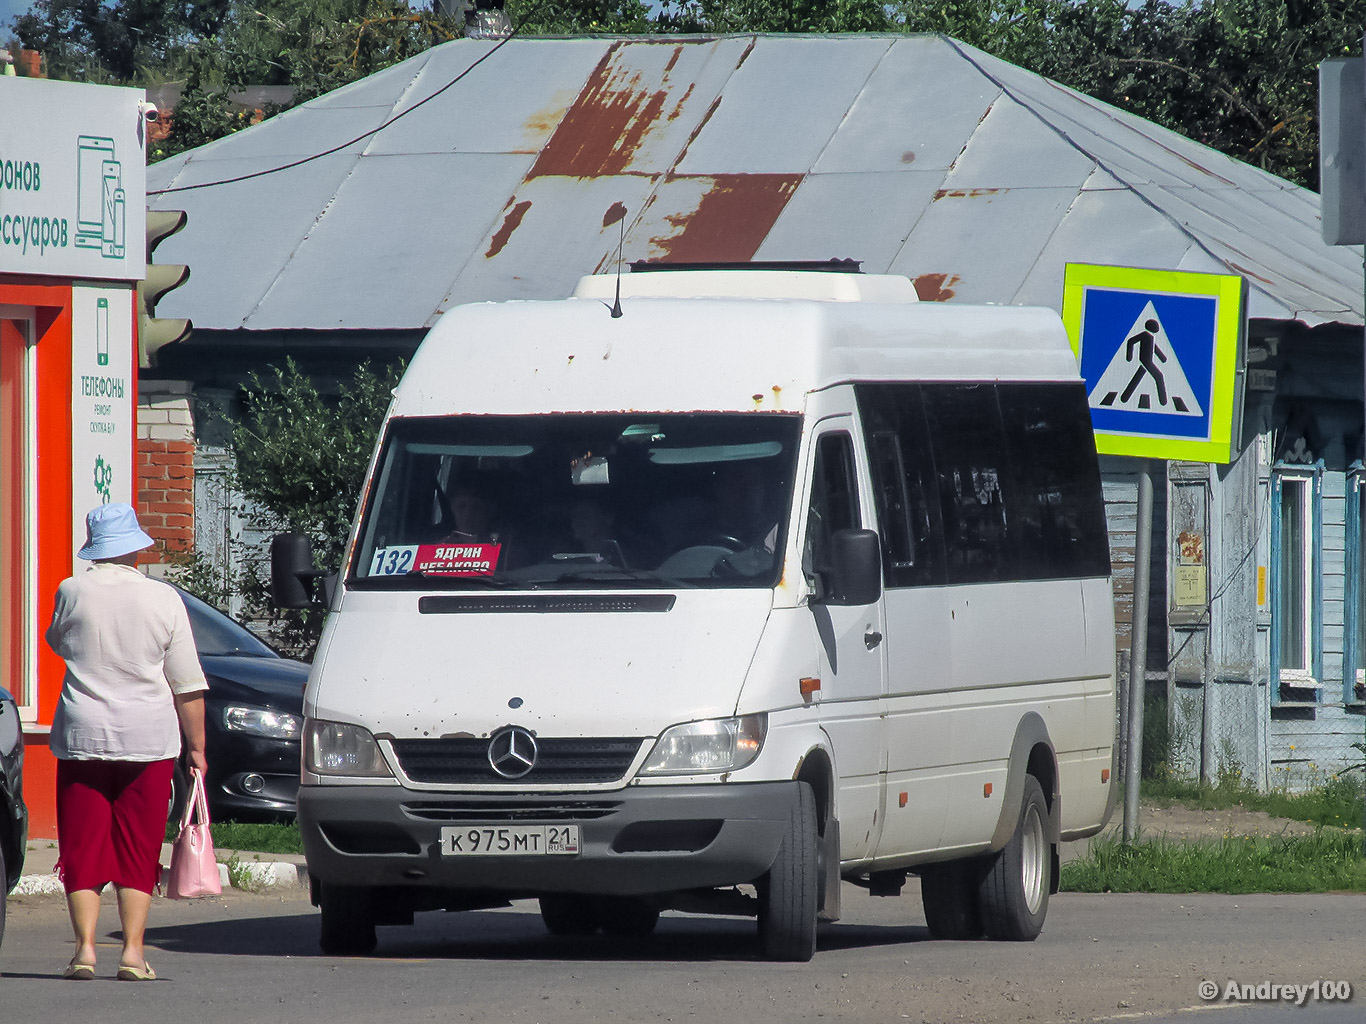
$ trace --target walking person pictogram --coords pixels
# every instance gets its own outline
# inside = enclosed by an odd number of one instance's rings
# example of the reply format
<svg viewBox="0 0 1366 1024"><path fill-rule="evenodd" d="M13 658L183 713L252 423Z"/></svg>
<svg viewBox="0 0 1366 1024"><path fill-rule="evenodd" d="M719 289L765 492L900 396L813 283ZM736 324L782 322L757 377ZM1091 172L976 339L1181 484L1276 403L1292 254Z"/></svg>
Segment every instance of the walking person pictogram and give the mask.
<svg viewBox="0 0 1366 1024"><path fill-rule="evenodd" d="M1120 398L1121 403L1127 403L1146 373L1151 375L1157 390L1159 404L1165 407L1168 402L1164 376L1154 359L1163 362L1167 362L1167 356L1156 344L1155 333L1161 327L1156 319L1147 319L1144 324L1144 330L1133 335L1126 340L1126 361L1133 363L1135 346L1139 349L1139 366Z"/></svg>
<svg viewBox="0 0 1366 1024"><path fill-rule="evenodd" d="M1169 338L1156 312L1150 302L1139 318L1134 321L1122 343L1118 343L1112 359L1090 394L1091 405L1098 408L1185 415L1200 415L1200 408Z"/></svg>

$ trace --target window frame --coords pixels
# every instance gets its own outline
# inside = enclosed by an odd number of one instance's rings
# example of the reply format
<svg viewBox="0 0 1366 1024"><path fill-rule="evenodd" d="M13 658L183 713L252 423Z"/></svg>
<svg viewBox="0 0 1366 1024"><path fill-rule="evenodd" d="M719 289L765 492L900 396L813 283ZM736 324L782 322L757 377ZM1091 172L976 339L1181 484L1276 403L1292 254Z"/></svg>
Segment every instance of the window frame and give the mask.
<svg viewBox="0 0 1366 1024"><path fill-rule="evenodd" d="M1362 530L1366 525L1363 521L1363 506L1366 502L1366 468L1360 458L1351 464L1346 474L1345 542L1344 547L1344 636L1342 698L1344 703L1360 705L1366 702L1356 691L1358 684L1366 688L1366 596L1363 592L1363 555Z"/></svg>
<svg viewBox="0 0 1366 1024"><path fill-rule="evenodd" d="M1310 465L1279 463L1273 467L1271 495L1272 507L1271 563L1272 567L1270 665L1276 683L1271 688L1272 704L1296 704L1321 703L1323 699L1322 491L1323 463L1319 461ZM1285 596L1282 578L1282 559L1285 541L1282 509L1285 487L1288 480L1303 488L1302 507L1306 525L1301 542L1301 564L1304 604L1301 618L1304 668L1283 668L1282 605ZM1286 689L1312 692L1313 700L1286 698L1281 693Z"/></svg>

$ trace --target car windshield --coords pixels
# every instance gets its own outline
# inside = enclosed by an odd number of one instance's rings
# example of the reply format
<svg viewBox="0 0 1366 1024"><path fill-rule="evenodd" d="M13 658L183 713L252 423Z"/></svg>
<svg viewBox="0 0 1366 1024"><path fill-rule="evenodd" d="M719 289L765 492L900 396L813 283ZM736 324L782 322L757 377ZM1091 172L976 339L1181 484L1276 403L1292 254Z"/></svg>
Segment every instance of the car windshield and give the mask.
<svg viewBox="0 0 1366 1024"><path fill-rule="evenodd" d="M795 414L576 414L407 418L391 422L348 583L357 586L431 589L550 588L771 587L777 582L801 422Z"/></svg>
<svg viewBox="0 0 1366 1024"><path fill-rule="evenodd" d="M198 654L204 656L279 657L274 651L247 629L214 607L182 590L178 590L187 610Z"/></svg>

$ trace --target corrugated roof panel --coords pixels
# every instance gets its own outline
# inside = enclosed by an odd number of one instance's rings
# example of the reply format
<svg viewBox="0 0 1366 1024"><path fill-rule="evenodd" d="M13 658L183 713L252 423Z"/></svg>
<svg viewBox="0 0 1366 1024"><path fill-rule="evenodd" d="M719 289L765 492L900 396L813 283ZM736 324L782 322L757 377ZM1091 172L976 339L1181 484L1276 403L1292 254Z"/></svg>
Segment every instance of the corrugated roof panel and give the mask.
<svg viewBox="0 0 1366 1024"><path fill-rule="evenodd" d="M754 255L758 260L790 260L852 258L862 261L865 273L886 273L911 229L943 181L941 170L812 174L805 177Z"/></svg>
<svg viewBox="0 0 1366 1024"><path fill-rule="evenodd" d="M684 174L764 173L806 173L815 163L892 42L886 37L833 36L829 37L758 37L726 84L721 101L689 146L677 169Z"/></svg>
<svg viewBox="0 0 1366 1024"><path fill-rule="evenodd" d="M1128 191L1082 191L1067 210L1015 294L1001 300L1029 305L1046 305L1060 309L1065 263L1072 262L1160 268L1175 266L1194 243L1190 237L1165 217L1155 215L1151 207L1139 197Z"/></svg>
<svg viewBox="0 0 1366 1024"><path fill-rule="evenodd" d="M570 295L579 277L614 265L621 228L614 209L619 204L626 206L626 261L641 258L642 245L637 242L636 218L642 216L653 182L645 176L623 175L585 179L544 176L522 182L504 203L441 304L443 310L459 303L520 298L562 298Z"/></svg>
<svg viewBox="0 0 1366 1024"><path fill-rule="evenodd" d="M1047 189L1036 188L944 193L930 203L889 268L892 273L904 274L916 282L921 299L975 303L1008 301L1022 283L1062 217L1079 192L1076 187ZM1061 292L1050 305L1061 305Z"/></svg>
<svg viewBox="0 0 1366 1024"><path fill-rule="evenodd" d="M949 168L993 101L1000 95L1000 89L968 63L958 59L942 36L919 36L896 41L876 67L813 168L816 173L859 171L920 171Z"/></svg>
<svg viewBox="0 0 1366 1024"><path fill-rule="evenodd" d="M524 154L420 154L403 156L365 156L338 188L334 201L290 257L286 270L245 322L250 329L287 328L311 313L321 329L402 329L430 321L464 265L489 231L489 216L521 180L532 158ZM313 307L319 294L331 296L325 316Z"/></svg>
<svg viewBox="0 0 1366 1024"><path fill-rule="evenodd" d="M1242 253L1245 265L1251 259L1253 266L1240 272L1256 271L1267 278L1301 286L1324 296L1338 289L1356 289L1359 296L1363 267L1351 252L1323 252L1324 246L1315 224L1306 224L1240 194L1221 191L1213 194L1190 189L1143 189L1138 190L1211 244L1220 244Z"/></svg>
<svg viewBox="0 0 1366 1024"><path fill-rule="evenodd" d="M425 100L425 104L377 136L368 151L379 154L448 152L485 153L537 153L549 138L586 78L610 44L600 40L538 40L534 46L506 46L440 95L430 98L490 50L492 43L471 40L469 46L442 46L430 51L432 59L395 109L400 113Z"/></svg>
<svg viewBox="0 0 1366 1024"><path fill-rule="evenodd" d="M1091 157L1062 143L1057 133L1034 113L1008 97L1003 96L993 103L948 173L944 187L950 189L1008 188L1014 190L1029 188L1081 187L1097 165Z"/></svg>
<svg viewBox="0 0 1366 1024"><path fill-rule="evenodd" d="M626 173L661 173L671 168L709 113L746 48L747 40L659 40L648 44L613 44L603 55L544 146L531 174L585 177Z"/></svg>
<svg viewBox="0 0 1366 1024"><path fill-rule="evenodd" d="M661 181L640 219L630 232L632 258L666 259L678 262L751 261L802 182L802 176L758 173L666 178Z"/></svg>
<svg viewBox="0 0 1366 1024"><path fill-rule="evenodd" d="M184 209L188 215L187 228L163 241L155 254L156 263L187 263L192 273L187 283L168 293L158 306L159 315L191 318L201 327L240 329L252 310L281 274L291 254L319 216L318 196L331 196L355 163L355 156L341 153L313 161L297 169L239 183L151 198L150 205L157 209ZM255 172L275 165L271 159L259 158L238 160L190 161L176 178L177 184L190 184ZM314 295L299 313L307 317L302 323L314 323L323 308L322 295Z"/></svg>
<svg viewBox="0 0 1366 1024"><path fill-rule="evenodd" d="M310 109L330 109L344 107L382 106L392 111L396 109L397 102L419 77L423 69L436 57L438 49L425 51L387 68L310 100L307 104Z"/></svg>

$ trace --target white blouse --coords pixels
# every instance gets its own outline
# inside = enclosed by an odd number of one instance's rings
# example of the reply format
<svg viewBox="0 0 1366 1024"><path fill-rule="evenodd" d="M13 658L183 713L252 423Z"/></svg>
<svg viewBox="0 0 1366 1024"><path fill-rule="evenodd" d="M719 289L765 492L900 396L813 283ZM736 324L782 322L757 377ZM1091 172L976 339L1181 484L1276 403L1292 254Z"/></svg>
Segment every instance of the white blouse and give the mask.
<svg viewBox="0 0 1366 1024"><path fill-rule="evenodd" d="M50 736L50 748L58 759L150 762L179 756L180 733L173 695L208 690L196 650L186 609L176 590L164 583L147 577L135 568L115 563L97 563L59 585L52 621L45 635L49 646L66 661L67 669Z"/></svg>

